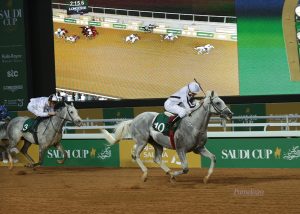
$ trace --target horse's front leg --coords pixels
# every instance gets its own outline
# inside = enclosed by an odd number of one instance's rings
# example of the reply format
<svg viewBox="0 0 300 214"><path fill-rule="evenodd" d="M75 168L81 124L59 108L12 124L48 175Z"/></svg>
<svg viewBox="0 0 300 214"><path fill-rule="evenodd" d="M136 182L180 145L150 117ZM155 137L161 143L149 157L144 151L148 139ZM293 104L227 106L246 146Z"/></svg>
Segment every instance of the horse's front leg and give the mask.
<svg viewBox="0 0 300 214"><path fill-rule="evenodd" d="M54 146L58 149L57 150L61 152L63 156L63 159L61 160L57 160L57 163L62 164L64 163L67 158L67 154L64 149L62 145L60 144L62 143L58 143Z"/></svg>
<svg viewBox="0 0 300 214"><path fill-rule="evenodd" d="M171 181L174 180L175 177L182 174L187 174L189 170L188 165L187 159L186 156L186 152L183 150L177 150L177 153L179 158L181 162L182 170L178 171L175 171L170 173L171 175Z"/></svg>
<svg viewBox="0 0 300 214"><path fill-rule="evenodd" d="M171 175L171 171L162 160L163 147L159 145L151 145L154 147L155 151L154 162L158 164L165 172L167 175Z"/></svg>
<svg viewBox="0 0 300 214"><path fill-rule="evenodd" d="M34 168L35 166L39 166L43 164L44 157L44 153L46 149L47 148L45 148L41 146L39 148L39 162L34 164Z"/></svg>
<svg viewBox="0 0 300 214"><path fill-rule="evenodd" d="M26 158L26 159L31 163L24 166L27 166L32 167L34 165L34 161L28 153L28 150L31 145L31 143L29 141L25 140L24 143L23 147L21 148L21 152Z"/></svg>
<svg viewBox="0 0 300 214"><path fill-rule="evenodd" d="M38 166L41 166L43 163L44 153L46 149L45 147L44 149L44 147L40 145L39 148L39 162L32 164L27 165L27 167L31 167L34 168Z"/></svg>
<svg viewBox="0 0 300 214"><path fill-rule="evenodd" d="M216 159L215 155L210 152L205 148L207 147L204 147L199 150L199 151L202 156L210 158L211 160L210 168L209 168L207 176L205 176L203 180L205 184L206 183L207 183L209 178L213 172L214 166L215 168Z"/></svg>

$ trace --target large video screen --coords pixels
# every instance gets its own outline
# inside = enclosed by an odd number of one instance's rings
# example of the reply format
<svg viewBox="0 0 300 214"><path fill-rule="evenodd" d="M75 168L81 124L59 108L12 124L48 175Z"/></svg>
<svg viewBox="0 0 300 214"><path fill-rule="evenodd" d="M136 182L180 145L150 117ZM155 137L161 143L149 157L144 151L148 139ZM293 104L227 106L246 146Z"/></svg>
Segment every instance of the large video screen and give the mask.
<svg viewBox="0 0 300 214"><path fill-rule="evenodd" d="M295 7L293 1L271 0L267 2L255 0L251 1L239 0L167 0L163 1L129 0L87 0L81 1L53 0L53 21L55 56L56 88L59 93L72 99L80 101L93 100L104 100L166 98L191 81L196 78L204 90L214 90L222 96L300 94L300 86L299 55L296 33L296 19L287 17L294 17Z"/></svg>

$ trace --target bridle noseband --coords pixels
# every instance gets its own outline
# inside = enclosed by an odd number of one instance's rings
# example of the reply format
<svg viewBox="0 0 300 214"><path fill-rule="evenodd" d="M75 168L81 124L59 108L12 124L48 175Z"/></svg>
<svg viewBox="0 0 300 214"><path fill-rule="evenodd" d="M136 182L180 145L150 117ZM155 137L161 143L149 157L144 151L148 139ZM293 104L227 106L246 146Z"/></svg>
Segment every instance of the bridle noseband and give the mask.
<svg viewBox="0 0 300 214"><path fill-rule="evenodd" d="M69 106L66 106L67 110L67 112L64 117L62 117L59 115L54 115L56 116L61 119L62 119L62 121L61 125L63 126L64 122L66 121L73 122L74 124L74 119L70 113L69 108ZM58 132L59 130L60 129L56 130L55 128L52 121L52 117L51 115L50 120L52 125L55 131ZM71 120L66 118L67 114L68 114L71 119Z"/></svg>
<svg viewBox="0 0 300 214"><path fill-rule="evenodd" d="M217 113L217 115L221 116L219 117L224 117L225 113L224 115L224 111L228 109L229 108L225 105L226 106L222 109L219 109L215 104L213 101L216 97L213 97L212 99L211 95L209 98L210 100L209 104L212 106Z"/></svg>

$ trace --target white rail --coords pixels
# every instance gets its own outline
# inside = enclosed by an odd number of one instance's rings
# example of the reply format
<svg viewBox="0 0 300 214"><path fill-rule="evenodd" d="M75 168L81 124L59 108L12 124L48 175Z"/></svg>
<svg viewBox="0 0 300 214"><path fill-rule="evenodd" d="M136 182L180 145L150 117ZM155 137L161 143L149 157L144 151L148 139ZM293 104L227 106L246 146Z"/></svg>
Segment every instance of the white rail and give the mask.
<svg viewBox="0 0 300 214"><path fill-rule="evenodd" d="M208 138L224 138L265 137L300 137L300 122L297 122L300 120L300 116L296 115L281 115L279 116L241 116L233 117L231 123L225 123L221 118L212 117L210 122L208 126ZM83 120L83 126L79 127L71 126L66 125L63 129L63 139L103 139L104 137L100 130L101 129L113 130L116 126L117 123L128 119L98 119L90 120ZM256 120L263 120L263 122L259 122ZM111 123L113 124L106 124Z"/></svg>
<svg viewBox="0 0 300 214"><path fill-rule="evenodd" d="M112 15L116 15L140 17L156 18L163 19L185 20L193 21L194 22L198 21L205 22L210 22L231 23L235 23L237 22L237 18L233 16L226 16L208 15L188 14L163 12L153 11L131 10L127 9L99 7L88 6L89 10L89 12L94 13L98 13ZM60 3L52 3L52 8L66 10L68 6L68 4Z"/></svg>

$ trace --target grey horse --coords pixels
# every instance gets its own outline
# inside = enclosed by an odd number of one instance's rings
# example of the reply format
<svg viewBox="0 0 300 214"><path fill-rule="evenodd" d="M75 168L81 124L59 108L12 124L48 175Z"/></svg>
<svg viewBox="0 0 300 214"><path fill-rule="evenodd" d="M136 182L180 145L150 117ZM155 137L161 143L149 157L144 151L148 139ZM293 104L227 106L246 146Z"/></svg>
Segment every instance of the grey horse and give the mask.
<svg viewBox="0 0 300 214"><path fill-rule="evenodd" d="M207 176L203 179L206 184L213 171L216 160L215 156L204 147L207 141L207 129L210 118L213 113L223 118L230 120L233 114L221 98L218 97L216 93L208 91L205 98L201 102L197 102L197 106L190 116L184 117L180 123L174 136L174 139L176 150L181 162L182 170L172 172L164 163L162 160L162 156L163 148L173 149L171 145L169 137L162 134L152 128L153 119L159 114L155 112L145 112L138 115L132 120L124 121L117 125L114 136L110 134L107 130L102 129L102 133L104 134L106 139L110 144L114 144L120 141L121 139L130 134L133 139L136 143L132 155L132 157L143 171L142 180L147 181L147 168L140 159L140 155L145 146L149 143L153 146L155 151L154 162L158 164L170 177L171 181L175 180L175 177L179 175L188 173L188 165L186 155L187 153L192 151L197 154L200 154L211 159L211 164Z"/></svg>
<svg viewBox="0 0 300 214"><path fill-rule="evenodd" d="M4 121L0 121L0 148L2 151L2 155L3 161L7 161L6 156L7 156L6 153L7 144L3 142L3 140L7 140L7 126L10 120L11 119L5 119Z"/></svg>
<svg viewBox="0 0 300 214"><path fill-rule="evenodd" d="M42 121L38 126L37 130L37 134L39 145L39 162L35 163L33 159L29 155L27 152L29 147L35 142L33 135L29 132L23 132L22 129L24 122L30 118L26 117L17 117L12 119L9 123L7 127L7 132L9 143L7 150L9 155L10 167L11 170L13 167L12 156L12 152L16 147L23 136L24 140L24 144L21 150L21 154L22 152L30 163L25 166L30 167L40 166L43 162L43 154L49 147L54 146L63 154L63 159L58 161L58 163L63 164L67 157L67 154L64 150L60 142L62 135L62 129L64 125L67 121L73 122L75 125L80 126L82 121L76 109L73 104L69 105L64 102L61 107L56 110L56 115L50 117Z"/></svg>

